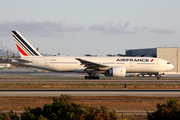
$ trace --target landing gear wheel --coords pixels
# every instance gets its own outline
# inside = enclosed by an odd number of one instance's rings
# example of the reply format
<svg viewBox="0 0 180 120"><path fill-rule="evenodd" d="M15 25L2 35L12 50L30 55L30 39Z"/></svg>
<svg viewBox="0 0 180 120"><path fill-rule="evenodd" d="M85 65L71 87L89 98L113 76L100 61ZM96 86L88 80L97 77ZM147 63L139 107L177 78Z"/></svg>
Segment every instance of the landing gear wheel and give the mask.
<svg viewBox="0 0 180 120"><path fill-rule="evenodd" d="M98 76L96 76L95 79L100 79L100 77Z"/></svg>
<svg viewBox="0 0 180 120"><path fill-rule="evenodd" d="M160 80L161 76L159 75L157 75L157 79Z"/></svg>
<svg viewBox="0 0 180 120"><path fill-rule="evenodd" d="M95 75L91 75L91 74L88 76L83 77L86 79L100 79L100 77Z"/></svg>
<svg viewBox="0 0 180 120"><path fill-rule="evenodd" d="M92 76L88 76L88 79L92 79Z"/></svg>
<svg viewBox="0 0 180 120"><path fill-rule="evenodd" d="M97 79L96 78L93 74L91 78L93 79Z"/></svg>
<svg viewBox="0 0 180 120"><path fill-rule="evenodd" d="M84 77L85 79L89 79L89 77L87 76Z"/></svg>

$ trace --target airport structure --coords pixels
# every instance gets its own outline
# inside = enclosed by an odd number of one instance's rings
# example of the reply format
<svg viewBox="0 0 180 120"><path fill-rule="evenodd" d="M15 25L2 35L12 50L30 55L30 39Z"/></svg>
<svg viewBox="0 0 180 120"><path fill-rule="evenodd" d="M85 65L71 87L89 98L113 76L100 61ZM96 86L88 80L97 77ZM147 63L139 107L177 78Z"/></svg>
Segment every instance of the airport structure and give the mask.
<svg viewBox="0 0 180 120"><path fill-rule="evenodd" d="M176 47L159 47L157 48L138 49L130 49L126 50L126 56L134 56L138 57L136 56L143 57L153 57L160 58L166 60L168 60L172 65L173 63L174 67L173 69L168 71L168 72L175 73L180 73L180 48Z"/></svg>

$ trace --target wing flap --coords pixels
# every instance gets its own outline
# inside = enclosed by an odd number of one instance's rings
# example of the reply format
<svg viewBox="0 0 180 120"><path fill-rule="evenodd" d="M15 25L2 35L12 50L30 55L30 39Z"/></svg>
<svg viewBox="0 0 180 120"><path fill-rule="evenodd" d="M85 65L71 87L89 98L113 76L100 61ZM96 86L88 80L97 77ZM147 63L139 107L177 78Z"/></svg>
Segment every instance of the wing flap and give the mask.
<svg viewBox="0 0 180 120"><path fill-rule="evenodd" d="M80 61L82 65L85 65L85 67L90 68L100 68L109 67L109 66L101 64L101 63L92 62L90 61L84 60L80 58L76 58L76 60Z"/></svg>

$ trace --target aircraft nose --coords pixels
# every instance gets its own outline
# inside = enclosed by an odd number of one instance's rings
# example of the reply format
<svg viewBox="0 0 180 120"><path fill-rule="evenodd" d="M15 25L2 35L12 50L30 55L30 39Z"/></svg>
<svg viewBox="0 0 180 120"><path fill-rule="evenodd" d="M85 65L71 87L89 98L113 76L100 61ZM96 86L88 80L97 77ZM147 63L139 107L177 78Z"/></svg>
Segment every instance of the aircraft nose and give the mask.
<svg viewBox="0 0 180 120"><path fill-rule="evenodd" d="M174 68L174 65L170 64L169 67L170 70Z"/></svg>
<svg viewBox="0 0 180 120"><path fill-rule="evenodd" d="M170 70L174 68L174 65L170 64L166 67L166 70Z"/></svg>

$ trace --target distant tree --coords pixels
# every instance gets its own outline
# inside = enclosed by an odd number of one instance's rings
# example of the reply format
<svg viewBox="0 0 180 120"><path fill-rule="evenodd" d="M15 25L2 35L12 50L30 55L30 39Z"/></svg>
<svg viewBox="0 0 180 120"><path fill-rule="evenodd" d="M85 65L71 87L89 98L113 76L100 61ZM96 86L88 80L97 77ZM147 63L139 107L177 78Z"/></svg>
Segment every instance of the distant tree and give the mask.
<svg viewBox="0 0 180 120"><path fill-rule="evenodd" d="M122 57L126 56L122 54L117 54L117 56L124 56Z"/></svg>
<svg viewBox="0 0 180 120"><path fill-rule="evenodd" d="M107 54L108 57L115 57L117 55Z"/></svg>
<svg viewBox="0 0 180 120"><path fill-rule="evenodd" d="M19 117L15 114L17 113L14 113L11 111L6 113L1 113L0 116L0 120L19 120Z"/></svg>
<svg viewBox="0 0 180 120"><path fill-rule="evenodd" d="M175 99L168 100L166 104L158 104L157 107L157 111L156 111L152 113L148 113L147 111L148 119L149 120L180 120L180 101L179 103L178 99L175 98Z"/></svg>
<svg viewBox="0 0 180 120"><path fill-rule="evenodd" d="M8 113L4 113L0 114L0 120L10 120L10 117Z"/></svg>
<svg viewBox="0 0 180 120"><path fill-rule="evenodd" d="M45 119L41 114L38 119L39 120L48 120L45 116Z"/></svg>
<svg viewBox="0 0 180 120"><path fill-rule="evenodd" d="M61 97L55 98L53 98L53 103L51 104L45 104L43 107L43 109L39 107L33 109L29 107L27 107L25 108L26 112L22 113L22 117L21 115L22 120L61 120L59 119L66 120L105 120L115 120L117 119L116 112L113 110L112 112L108 112L106 107L104 106L100 107L102 108L97 108L86 106L85 106L82 104L78 104L73 102L71 96L65 95L61 95Z"/></svg>

